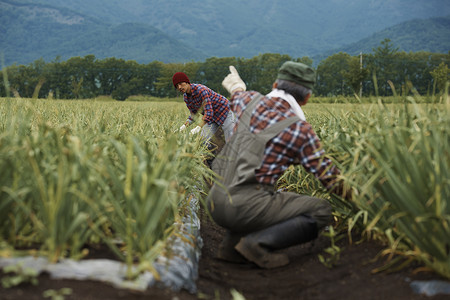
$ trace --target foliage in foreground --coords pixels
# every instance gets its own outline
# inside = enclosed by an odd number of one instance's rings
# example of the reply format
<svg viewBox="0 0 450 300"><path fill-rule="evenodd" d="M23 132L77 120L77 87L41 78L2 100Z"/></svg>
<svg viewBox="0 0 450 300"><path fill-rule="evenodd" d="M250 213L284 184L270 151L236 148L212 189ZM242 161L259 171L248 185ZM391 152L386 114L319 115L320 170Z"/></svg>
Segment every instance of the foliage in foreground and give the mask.
<svg viewBox="0 0 450 300"><path fill-rule="evenodd" d="M147 265L164 249L166 240L174 233L174 222L183 216L187 195L192 192L198 197L201 184L195 179L206 171L202 160L202 148L197 140L181 134L175 134L173 129L179 126L174 115L184 121L179 105L164 105L171 110L160 109L157 104L135 104L92 102L79 103L39 101L15 99L1 102L0 110L0 167L3 171L0 178L0 239L16 249L37 249L37 254L47 256L51 262L64 257L79 259L87 254L87 248L99 243L106 243L120 260L126 261L130 265L137 262ZM10 249L2 243L4 249Z"/></svg>
<svg viewBox="0 0 450 300"><path fill-rule="evenodd" d="M368 238L377 238L387 243L391 246L383 253L391 258L398 254L390 263L390 267L398 266L406 257L406 263L415 260L420 260L427 266L443 276L450 278L450 145L450 105L418 105L410 98L410 103L402 105L378 105L353 107L348 106L341 112L330 110L329 114L323 114L319 117L312 114L311 118L325 147L342 171L341 179L353 190L353 202L349 203L334 195L328 197L317 181L300 168L291 168L280 182L282 187L301 192L329 198L333 205L336 219L342 228L346 227L349 232L356 229L363 232Z"/></svg>
<svg viewBox="0 0 450 300"><path fill-rule="evenodd" d="M201 183L196 178L209 172L202 163L203 151L199 143L186 135L173 132L185 118L183 103L68 101L53 101L9 99L0 103L0 168L4 170L0 176L0 232L1 238L0 255L30 254L20 249L37 249L38 253L54 260L64 257L82 258L86 253L85 246L106 242L118 257L130 264L150 261L166 246L165 241L173 232L173 223L186 212L185 193L196 193L200 199ZM369 238L381 239L390 245L385 254L410 260L420 260L441 275L450 278L449 262L450 234L449 188L450 110L448 104L416 104L412 101L404 104L372 105L353 104L329 105L309 104L304 111L320 137L326 150L342 171L342 180L353 190L353 202L349 203L334 195L328 195L318 181L306 174L301 167L289 169L280 181L280 186L295 191L329 199L334 207L337 235L344 230L360 230Z"/></svg>

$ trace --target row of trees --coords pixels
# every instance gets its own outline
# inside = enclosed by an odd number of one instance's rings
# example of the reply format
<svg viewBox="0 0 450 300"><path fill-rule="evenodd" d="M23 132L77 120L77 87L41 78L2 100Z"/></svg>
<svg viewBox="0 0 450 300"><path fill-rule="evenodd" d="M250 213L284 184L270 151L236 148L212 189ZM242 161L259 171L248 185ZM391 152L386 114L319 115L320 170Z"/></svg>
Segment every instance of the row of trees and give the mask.
<svg viewBox="0 0 450 300"><path fill-rule="evenodd" d="M17 95L28 98L46 98L50 96L60 99L75 99L92 98L104 95L112 96L115 100L123 100L132 95L145 95L157 97L175 97L177 93L172 84L171 78L175 72L182 71L186 73L192 82L204 84L221 93L227 94L220 84L229 71L228 65L235 65L247 85L248 89L257 90L263 93L269 92L278 70L282 63L291 60L312 65L313 61L309 57L293 58L288 55L274 54L262 54L249 59L232 57L222 58L211 57L203 62L175 63L164 63L157 61L145 64L114 58L99 60L93 55L82 57L73 57L66 61L57 60L46 63L42 58L28 65L13 65L2 69L0 85L0 95ZM446 54L423 52L412 53L400 52L386 38L378 48L373 49L373 53L354 56L341 52L330 56L317 65L317 81L314 92L316 96L357 95L367 96L376 94L382 96L397 94L406 95L414 88L422 95L442 93L449 78L450 51Z"/></svg>
<svg viewBox="0 0 450 300"><path fill-rule="evenodd" d="M323 96L338 95L349 95L363 93L363 95L372 95L389 96L394 94L407 95L415 88L421 95L443 93L445 88L446 82L450 80L449 74L450 51L446 54L439 54L427 52L406 53L398 51L391 43L389 39L384 39L379 47L375 48L371 54L362 54L358 56L351 56L345 53L338 53L327 58L320 63L317 70L318 78L316 86L316 93Z"/></svg>

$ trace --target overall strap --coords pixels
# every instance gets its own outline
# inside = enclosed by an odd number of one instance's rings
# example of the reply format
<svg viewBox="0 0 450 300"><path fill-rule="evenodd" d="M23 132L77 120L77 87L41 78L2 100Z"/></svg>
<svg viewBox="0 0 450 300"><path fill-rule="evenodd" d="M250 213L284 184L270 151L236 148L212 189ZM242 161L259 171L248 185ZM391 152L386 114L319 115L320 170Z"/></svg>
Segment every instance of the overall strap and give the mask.
<svg viewBox="0 0 450 300"><path fill-rule="evenodd" d="M292 124L300 120L300 118L296 116L293 116L280 121L265 129L257 134L262 137L265 136L267 140L269 140L286 128ZM242 114L238 127L238 131L241 130L248 130L250 127L250 122L253 111L264 96L262 94L258 94L251 100L247 106Z"/></svg>
<svg viewBox="0 0 450 300"><path fill-rule="evenodd" d="M258 94L251 100L243 112L241 116L238 127L238 131L242 128L242 129L247 130L250 126L250 122L253 111L256 107L257 105L264 96L262 94Z"/></svg>
<svg viewBox="0 0 450 300"><path fill-rule="evenodd" d="M294 117L289 117L270 126L258 133L259 136L262 136L266 137L266 140L272 139L275 135L279 134L280 132L294 123L300 121L300 118L297 116L292 116Z"/></svg>

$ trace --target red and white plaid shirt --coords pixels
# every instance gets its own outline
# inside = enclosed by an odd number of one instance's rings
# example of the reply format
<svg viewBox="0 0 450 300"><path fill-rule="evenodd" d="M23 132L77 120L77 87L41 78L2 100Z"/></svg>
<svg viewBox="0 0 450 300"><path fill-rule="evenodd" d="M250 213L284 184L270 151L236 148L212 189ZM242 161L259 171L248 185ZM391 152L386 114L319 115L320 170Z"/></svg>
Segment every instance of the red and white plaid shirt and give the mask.
<svg viewBox="0 0 450 300"><path fill-rule="evenodd" d="M184 101L191 114L188 118L187 122L192 123L193 121L193 116L203 108L203 119L208 125L214 122L221 126L227 118L230 108L228 99L212 90L206 86L199 84L190 84L191 88L191 94L184 94Z"/></svg>
<svg viewBox="0 0 450 300"><path fill-rule="evenodd" d="M334 165L329 158L325 157L325 153L321 146L319 139L308 122L299 120L286 128L268 142L264 153L264 157L260 168L256 169L255 173L257 181L263 184L270 184L274 185L283 172L291 165L296 165L301 164L308 171L321 181L324 186L330 189L339 170ZM295 115L288 102L276 97L272 98L264 97L256 107L252 115L250 122L250 131L256 133L260 132L267 127L285 119ZM230 105L238 120L235 129L239 123L242 113L249 103L259 93L252 91L247 92L238 92L233 94L230 101Z"/></svg>

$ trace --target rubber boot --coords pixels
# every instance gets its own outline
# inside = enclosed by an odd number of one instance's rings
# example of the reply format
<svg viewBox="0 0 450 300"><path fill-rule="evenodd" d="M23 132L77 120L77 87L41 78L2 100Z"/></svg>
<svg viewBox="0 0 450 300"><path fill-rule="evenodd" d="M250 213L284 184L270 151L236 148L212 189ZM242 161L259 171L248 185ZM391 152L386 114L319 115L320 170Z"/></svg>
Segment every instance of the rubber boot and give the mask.
<svg viewBox="0 0 450 300"><path fill-rule="evenodd" d="M289 264L289 259L287 255L282 253L272 253L273 250L281 249L300 244L313 240L318 236L318 230L315 220L308 216L302 215L247 235L241 239L235 248L240 254L257 265L262 268L270 269L283 266Z"/></svg>
<svg viewBox="0 0 450 300"><path fill-rule="evenodd" d="M242 236L241 234L233 233L229 231L227 231L222 242L219 247L218 251L217 258L228 262L237 263L245 263L248 261L234 248L236 245L240 240Z"/></svg>

